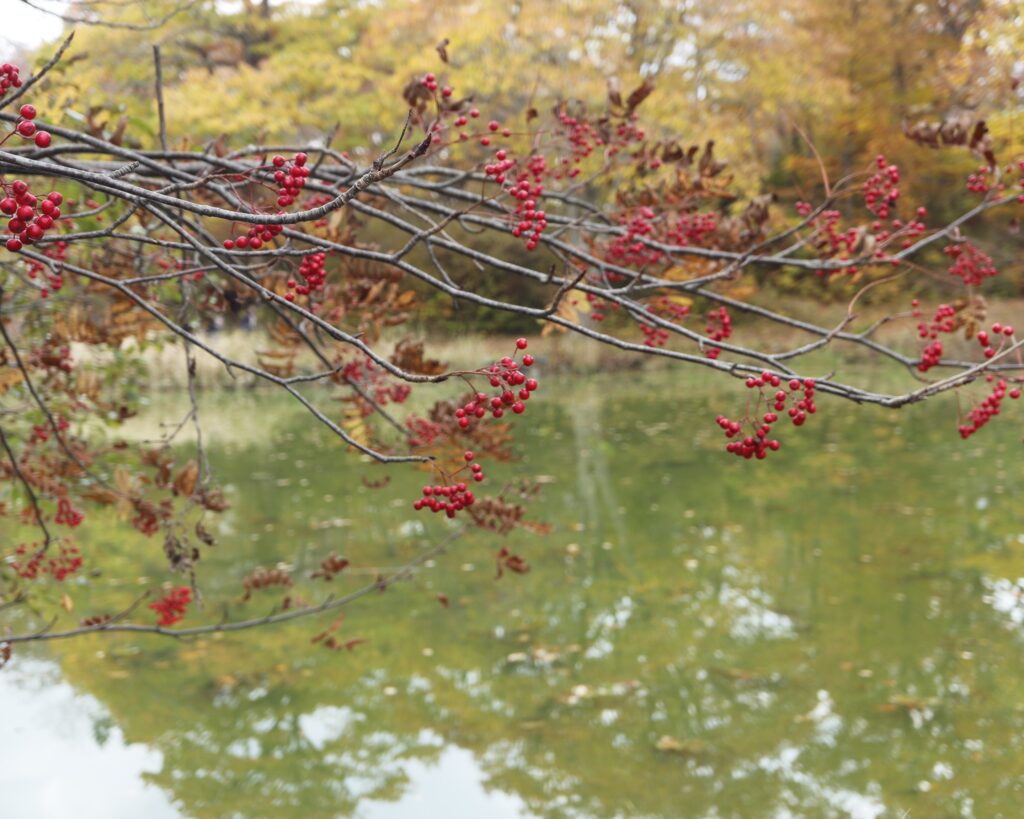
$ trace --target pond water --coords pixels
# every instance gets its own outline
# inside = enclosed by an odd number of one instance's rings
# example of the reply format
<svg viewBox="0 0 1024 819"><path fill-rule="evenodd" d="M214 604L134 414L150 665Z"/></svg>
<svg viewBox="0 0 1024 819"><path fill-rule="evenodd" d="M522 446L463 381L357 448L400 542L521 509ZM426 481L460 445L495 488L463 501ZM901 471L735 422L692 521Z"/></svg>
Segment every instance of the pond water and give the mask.
<svg viewBox="0 0 1024 819"><path fill-rule="evenodd" d="M338 637L367 639L352 651L327 651L309 641L331 618L179 643L157 638L98 637L22 651L0 677L0 815L17 819L60 817L446 817L1020 817L1024 798L1024 521L1020 499L1022 442L1016 405L968 442L959 441L951 400L889 413L826 399L806 427L785 430L783 450L762 463L726 455L714 417L744 400L733 385L696 385L669 373L555 380L520 420L516 443L522 460L488 467L493 481L540 475L543 488L529 515L552 526L549 533L469 534L412 581L348 607ZM290 402L274 396L223 393L205 399L212 461L233 505L219 520L219 543L199 565L212 598L230 596L253 567L285 561L306 575L333 549L365 567L395 567L443 537L448 523L410 509L423 475L410 467L381 469L347 455ZM139 577L139 588L166 578L160 545L113 521L82 536L102 572L89 586L72 586L77 610L89 611L90 595L131 599L138 589L115 587L113 577ZM504 544L530 561L532 572L495 579L494 552ZM301 591L310 599L365 584L373 569ZM232 615L268 611L279 595L263 592ZM376 490L365 485L387 474L391 483Z"/></svg>

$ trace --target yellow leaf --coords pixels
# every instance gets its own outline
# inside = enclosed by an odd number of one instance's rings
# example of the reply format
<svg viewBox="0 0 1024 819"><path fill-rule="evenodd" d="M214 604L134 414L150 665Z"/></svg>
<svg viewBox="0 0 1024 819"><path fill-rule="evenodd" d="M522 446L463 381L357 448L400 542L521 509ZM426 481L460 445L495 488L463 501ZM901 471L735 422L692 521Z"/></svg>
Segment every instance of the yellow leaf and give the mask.
<svg viewBox="0 0 1024 819"><path fill-rule="evenodd" d="M190 498L195 489L199 474L199 469L198 464L194 459L185 465L176 477L173 485L175 494Z"/></svg>
<svg viewBox="0 0 1024 819"><path fill-rule="evenodd" d="M579 311L576 306L577 303L586 301L585 294L577 290L572 290L564 294L559 304L556 313L558 317L570 323L576 324L579 323ZM546 323L542 330L541 336L547 336L554 332L567 332L566 327L550 323Z"/></svg>
<svg viewBox="0 0 1024 819"><path fill-rule="evenodd" d="M356 442L364 446L369 446L369 432L363 416L358 408L350 406L346 408L342 426L343 430Z"/></svg>
<svg viewBox="0 0 1024 819"><path fill-rule="evenodd" d="M65 611L69 613L73 610L74 606L73 602L69 595L64 591L61 596L61 606Z"/></svg>

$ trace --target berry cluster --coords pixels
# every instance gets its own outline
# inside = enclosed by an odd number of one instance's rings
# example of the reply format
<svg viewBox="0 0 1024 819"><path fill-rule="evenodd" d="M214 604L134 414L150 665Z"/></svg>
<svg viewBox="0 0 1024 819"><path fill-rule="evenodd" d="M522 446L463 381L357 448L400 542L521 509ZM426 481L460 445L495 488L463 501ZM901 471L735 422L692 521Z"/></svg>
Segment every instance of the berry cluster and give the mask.
<svg viewBox="0 0 1024 819"><path fill-rule="evenodd" d="M983 350L985 358L991 358L995 356L996 350L992 343L992 339L987 331L982 330L978 332L976 337ZM1014 332L1014 327L1007 325L1005 326L999 323L992 324L992 332L994 336L1003 335L1007 337L1013 336Z"/></svg>
<svg viewBox="0 0 1024 819"><path fill-rule="evenodd" d="M17 88L21 87L23 83L19 76L20 70L18 66L8 63L4 63L0 68L0 100L5 96L7 91L12 87Z"/></svg>
<svg viewBox="0 0 1024 819"><path fill-rule="evenodd" d="M232 239L228 239L223 242L223 248L230 250L235 249L242 250L246 249L258 250L271 241L283 231L283 226L278 224L257 224L250 227L245 235Z"/></svg>
<svg viewBox="0 0 1024 819"><path fill-rule="evenodd" d="M84 514L73 507L70 501L66 498L59 498L57 505L57 512L54 519L55 523L74 528L81 524L84 519Z"/></svg>
<svg viewBox="0 0 1024 819"><path fill-rule="evenodd" d="M529 251L535 249L547 224L545 211L536 209L537 199L544 194L542 179L547 170L546 161L543 156L534 154L528 162L527 170L519 174L514 184L509 185L508 189L511 196L519 201L515 211L519 219L512 231L512 235L518 237L527 234L526 247Z"/></svg>
<svg viewBox="0 0 1024 819"><path fill-rule="evenodd" d="M498 184L503 184L506 180L506 172L515 166L515 159L509 158L508 153L505 149L500 149L495 152L496 162L486 165L484 169L486 176L494 176L494 181Z"/></svg>
<svg viewBox="0 0 1024 819"><path fill-rule="evenodd" d="M426 508L436 513L444 511L448 518L454 518L458 511L473 505L475 497L472 491L467 488L467 484L463 482L449 485L423 486L424 497L414 501L414 509L419 510Z"/></svg>
<svg viewBox="0 0 1024 819"><path fill-rule="evenodd" d="M464 430L469 428L473 418L482 419L489 411L493 418L501 418L508 407L517 415L525 412L526 402L538 387L537 379L527 377L520 369L520 364L511 357L504 357L498 362L485 370L491 386L502 388L498 394L489 398L485 393L477 392L470 401L454 411L459 425ZM523 354L521 366L527 368L533 365L535 359L529 354ZM518 352L527 348L527 339L521 338L515 342ZM520 387L517 394L513 391L515 387Z"/></svg>
<svg viewBox="0 0 1024 819"><path fill-rule="evenodd" d="M969 192L985 195L992 189L993 183L992 169L987 165L982 165L973 173L968 176L966 187Z"/></svg>
<svg viewBox="0 0 1024 819"><path fill-rule="evenodd" d="M674 244L681 246L694 245L701 246L706 244L708 239L716 234L719 228L718 216L712 212L701 212L696 211L682 214L677 220L675 224L668 232L668 239Z"/></svg>
<svg viewBox="0 0 1024 819"><path fill-rule="evenodd" d="M317 252L305 256L298 269L298 274L305 280L305 284L299 284L295 278L288 278L287 283L288 290L284 297L289 301L295 301L296 294L303 295L308 295L313 292L322 290L327 275L325 266L326 258L326 252Z"/></svg>
<svg viewBox="0 0 1024 819"><path fill-rule="evenodd" d="M458 482L453 484L425 485L422 490L423 497L414 501L414 509L419 510L426 508L436 513L444 511L449 518L454 518L457 512L474 505L476 498L465 482ZM468 449L463 456L466 465L457 471L455 475L469 467L474 482L482 482L485 478L481 464L473 462L476 455Z"/></svg>
<svg viewBox="0 0 1024 819"><path fill-rule="evenodd" d="M83 564L83 560L77 547L65 544L61 546L59 553L44 560L46 554L44 550L33 547L33 552L26 562L14 561L10 564L18 576L24 579L35 579L41 574L49 574L58 582L62 581L79 570ZM28 547L22 543L16 550L17 556L25 556L28 552Z"/></svg>
<svg viewBox="0 0 1024 819"><path fill-rule="evenodd" d="M406 426L409 431L409 444L413 447L419 447L428 446L443 433L443 427L440 423L417 416L409 416L406 421Z"/></svg>
<svg viewBox="0 0 1024 819"><path fill-rule="evenodd" d="M976 286L981 284L985 278L997 275L998 271L991 257L969 242L946 245L942 252L954 260L949 269L949 273L962 279L967 286Z"/></svg>
<svg viewBox="0 0 1024 819"><path fill-rule="evenodd" d="M936 339L932 341L923 349L921 359L917 366L918 370L923 373L940 363L944 350L942 340Z"/></svg>
<svg viewBox="0 0 1024 819"><path fill-rule="evenodd" d="M498 363L477 372L487 377L492 387L499 388L498 392L490 397L484 392L471 393L468 401L461 406L456 405L453 414L459 429L469 432L474 420L490 417L502 418L507 408L517 415L525 412L526 402L538 388L538 380L526 376L519 367L527 368L536 363L532 355L524 353L520 362L509 356L502 358ZM482 482L485 478L483 467L476 462L474 451L466 450L463 454L463 463L452 473L442 472L444 483L423 486L421 497L412 504L416 510L428 509L434 512L445 512L449 518L455 517L458 512L471 506L477 501L467 481ZM418 442L429 443L443 432L443 423L416 419L409 425ZM529 344L524 337L516 340L516 354L526 349ZM470 471L467 480L458 481L458 475L466 470Z"/></svg>
<svg viewBox="0 0 1024 819"><path fill-rule="evenodd" d="M915 240L926 232L927 226L922 220L927 214L927 209L923 206L916 209L916 218L905 222L898 218L893 218L887 228L881 220L874 221L871 226L874 241L879 248L875 253L876 258L884 258L885 252L880 246L899 236L901 247L906 248L911 247Z"/></svg>
<svg viewBox="0 0 1024 819"><path fill-rule="evenodd" d="M172 625L182 620L187 612L187 608L192 600L192 593L189 587L183 586L171 589L162 599L149 604L149 608L160 615L157 625L164 626Z"/></svg>
<svg viewBox="0 0 1024 819"><path fill-rule="evenodd" d="M10 186L0 181L0 187L3 191L3 197L0 201L0 213L11 217L6 226L6 231L13 235L6 240L6 249L11 252L18 252L24 247L39 241L55 224L61 215L60 206L63 202L63 196L57 191L50 192L41 202L31 191L29 184L22 180L16 180Z"/></svg>
<svg viewBox="0 0 1024 819"><path fill-rule="evenodd" d="M985 425L993 417L1000 414L1000 406L1002 401L1007 394L1007 383L1004 379L1000 379L991 393L977 406L970 411L967 417L968 423L959 425L959 432L962 438L966 440ZM1020 399L1021 392L1020 388L1014 388L1008 392L1011 399Z"/></svg>
<svg viewBox="0 0 1024 819"><path fill-rule="evenodd" d="M788 383L789 392L781 388L782 379L778 376L764 371L760 376L748 378L745 383L748 389L757 389L761 391L758 403L762 400L771 408L757 420L747 419L753 433L737 440L730 440L725 450L745 459L756 458L762 460L767 457L768 452L780 450L781 442L768 437L779 418L778 413L786 409L787 402L792 402L788 414L794 426L802 426L806 421L808 415L817 412L814 401L815 383L812 379L791 379ZM715 420L729 440L735 438L742 432L743 422L732 420L720 414ZM770 401L764 394L764 387L777 388Z"/></svg>
<svg viewBox="0 0 1024 819"><path fill-rule="evenodd" d="M888 164L886 158L881 154L876 157L877 172L870 177L864 182L862 190L865 205L870 212L883 219L888 218L890 210L898 199L900 195L899 185L900 179L900 173L898 167L893 164Z"/></svg>
<svg viewBox="0 0 1024 819"><path fill-rule="evenodd" d="M460 115L454 120L454 125L457 127L465 127L468 123L467 115ZM469 112L469 117L474 119L479 118L480 114L479 110L473 107ZM468 140L468 134L464 133L459 133L459 138L462 142Z"/></svg>
<svg viewBox="0 0 1024 819"><path fill-rule="evenodd" d="M283 208L292 204L301 192L311 172L307 165L308 155L302 151L296 154L290 164L283 156L277 155L273 157L272 162L275 168L274 178L280 187L277 202L278 206Z"/></svg>
<svg viewBox="0 0 1024 819"><path fill-rule="evenodd" d="M592 153L594 145L602 144L601 138L589 121L571 116L563 110L559 115L559 121L564 129L564 135L569 145L570 157L565 157L561 160L563 165L578 164Z"/></svg>
<svg viewBox="0 0 1024 819"><path fill-rule="evenodd" d="M55 292L62 290L64 280L60 269L53 270L49 268L42 262L35 259L25 258L24 261L28 267L27 274L28 278L33 280L45 276L48 286L40 289L40 298L47 298L51 290ZM61 240L46 245L42 251L43 255L56 261L64 261L69 247L68 242Z"/></svg>
<svg viewBox="0 0 1024 819"><path fill-rule="evenodd" d="M648 308L651 313L660 316L664 316L675 322L685 319L690 313L690 307L688 303L675 300L668 296L662 296L649 303ZM669 333L666 329L649 325L641 322L639 326L641 331L645 337L644 342L645 346L654 347L663 347L669 337Z"/></svg>
<svg viewBox="0 0 1024 819"><path fill-rule="evenodd" d="M12 133L16 133L24 139L33 139L38 148L48 148L52 142L52 138L49 132L38 129L34 121L37 114L36 108L32 105L26 104L19 109L19 118Z"/></svg>
<svg viewBox="0 0 1024 819"><path fill-rule="evenodd" d="M706 314L707 323L705 330L708 337L715 341L721 341L729 338L732 334L732 326L731 317L725 307L714 308ZM709 358L716 359L720 353L720 348L710 347L705 349L705 355Z"/></svg>
<svg viewBox="0 0 1024 819"><path fill-rule="evenodd" d="M608 261L624 266L642 267L649 264L656 264L662 260L663 254L657 250L649 247L637 238L652 234L654 230L652 221L655 217L654 211L647 206L639 208L633 215L625 214L621 217L627 233L615 237L608 245L605 255Z"/></svg>
<svg viewBox="0 0 1024 819"><path fill-rule="evenodd" d="M403 383L393 383L388 380L388 373L367 355L347 363L340 370L341 380L362 387L364 392L369 393L378 405L385 405L389 403L404 403L411 393L411 387ZM375 409L371 404L360 399L359 408L364 417L373 413Z"/></svg>
<svg viewBox="0 0 1024 819"><path fill-rule="evenodd" d="M917 325L918 337L931 341L923 350L921 359L916 368L922 373L939 364L945 348L939 338L940 333L953 333L963 325L964 319L957 307L945 303L938 306L930 323L921 322ZM915 298L912 302L912 315L916 318L921 317L920 302Z"/></svg>

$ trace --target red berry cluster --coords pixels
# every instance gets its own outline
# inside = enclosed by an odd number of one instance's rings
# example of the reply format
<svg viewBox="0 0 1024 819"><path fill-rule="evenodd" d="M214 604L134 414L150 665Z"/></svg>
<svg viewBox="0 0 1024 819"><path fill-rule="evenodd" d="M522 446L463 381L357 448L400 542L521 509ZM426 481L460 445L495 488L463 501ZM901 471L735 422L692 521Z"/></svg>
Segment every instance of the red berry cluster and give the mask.
<svg viewBox="0 0 1024 819"><path fill-rule="evenodd" d="M923 206L916 209L916 218L905 222L898 218L893 218L887 228L881 220L874 221L871 226L876 243L880 246L897 236L901 237L901 247L906 248L910 247L916 239L926 233L927 227L922 220L927 214L927 209ZM881 258L885 256L885 251L881 247L875 253L876 257Z"/></svg>
<svg viewBox="0 0 1024 819"><path fill-rule="evenodd" d="M16 180L9 187L6 183L0 182L4 197L0 201L0 212L11 217L6 226L6 231L13 235L6 240L7 251L18 252L25 246L33 244L43 238L46 232L52 228L61 215L60 207L64 197L57 191L50 192L41 202L32 194L29 184L22 180Z"/></svg>
<svg viewBox="0 0 1024 819"><path fill-rule="evenodd" d="M791 379L788 383L789 392L781 388L782 379L778 376L764 371L760 376L748 378L745 383L748 388L761 390L758 403L763 399L766 405L770 405L770 410L764 413L759 420L748 420L752 433L739 440L731 441L726 447L727 451L747 459L756 458L760 460L766 458L769 451L777 451L781 446L780 441L769 438L773 425L778 421L778 413L786 409L787 402L792 402L788 414L794 426L802 426L806 421L808 415L817 412L814 401L815 383L812 379ZM723 430L727 438L732 439L742 433L743 423L719 414L715 421ZM777 388L770 401L764 394L764 387Z"/></svg>
<svg viewBox="0 0 1024 819"><path fill-rule="evenodd" d="M690 314L690 304L677 302L672 297L664 296L656 299L648 304L648 310L655 315L667 317L673 321L680 321ZM669 337L669 333L666 329L649 325L645 323L640 323L640 328L645 337L644 344L650 347L663 347Z"/></svg>
<svg viewBox="0 0 1024 819"><path fill-rule="evenodd" d="M535 363L532 355L523 353L521 364L512 357L504 357L497 363L480 371L499 392L489 398L486 393L476 391L465 405L456 407L454 415L460 430L469 430L474 419L484 419L489 412L492 418L501 418L509 407L514 414L522 414L526 408L526 402L538 388L537 379L527 377L519 367L528 368ZM474 461L475 455L470 449L463 453L463 463L453 474L443 473L444 483L423 486L423 496L413 503L415 510L428 509L434 512L445 512L449 518L455 517L456 513L474 504L475 498L466 481L457 481L458 474L468 469L473 482L484 481L483 467ZM416 419L409 427L417 436L417 441L430 442L442 431L440 423ZM528 343L524 337L516 340L516 353L527 349ZM514 390L518 387L518 395Z"/></svg>
<svg viewBox="0 0 1024 819"><path fill-rule="evenodd" d="M49 438L51 427L45 424L33 425L33 432L30 441L34 443L46 442ZM57 417L57 429L62 432L68 429L70 425L67 420L62 416Z"/></svg>
<svg viewBox="0 0 1024 819"><path fill-rule="evenodd" d="M918 333L921 338L937 338L937 334L941 332L948 333L953 332L957 325L955 317L957 312L956 308L948 304L940 304L936 309L931 325L923 323L918 324ZM916 299L911 303L915 309L915 315L919 316L920 312L917 308L920 302Z"/></svg>
<svg viewBox="0 0 1024 819"><path fill-rule="evenodd" d="M454 121L454 125L457 127L464 127L468 122L466 115L459 115ZM475 119L479 117L480 113L478 109L472 108L469 113L469 117ZM460 132L459 137L461 141L466 141L468 138L468 134Z"/></svg>
<svg viewBox="0 0 1024 819"><path fill-rule="evenodd" d="M7 91L12 87L17 88L22 86L23 82L19 77L20 69L18 66L8 63L4 63L0 68L0 99L5 96Z"/></svg>
<svg viewBox="0 0 1024 819"><path fill-rule="evenodd" d="M946 245L942 252L954 260L949 269L949 273L962 279L967 286L976 286L981 284L985 278L998 275L998 271L991 257L969 242Z"/></svg>
<svg viewBox="0 0 1024 819"><path fill-rule="evenodd" d="M546 161L543 156L534 154L528 162L527 170L519 174L514 184L509 186L510 195L520 201L515 211L519 219L511 234L516 237L527 235L526 246L529 251L535 249L547 224L545 211L536 209L536 199L543 195L544 189L542 179L547 170Z"/></svg>
<svg viewBox="0 0 1024 819"><path fill-rule="evenodd" d="M666 329L658 327L654 327L641 323L640 328L645 337L644 340L644 345L650 347L660 347L664 346L670 336Z"/></svg>
<svg viewBox="0 0 1024 819"><path fill-rule="evenodd" d="M32 580L43 574L49 574L59 583L79 570L83 564L83 560L77 547L70 545L62 545L58 554L44 560L46 552L33 544L32 553L27 562L14 561L10 564L20 578ZM25 556L29 550L25 544L21 544L16 550L17 556Z"/></svg>
<svg viewBox="0 0 1024 819"><path fill-rule="evenodd" d="M721 306L706 313L707 324L705 328L706 334L714 341L721 341L729 338L732 333L732 326L731 317L725 307ZM705 349L705 356L713 359L717 358L721 351L717 348L711 347Z"/></svg>
<svg viewBox="0 0 1024 819"><path fill-rule="evenodd" d="M315 252L304 257L298 270L299 275L305 280L305 284L300 284L293 277L287 280L288 291L284 296L289 301L294 301L296 294L306 295L323 289L324 282L326 278L326 270L325 266L326 252Z"/></svg>
<svg viewBox="0 0 1024 819"><path fill-rule="evenodd" d="M453 484L427 485L422 488L423 497L414 501L414 509L419 510L426 508L436 513L444 511L449 518L454 518L457 512L474 504L476 499L474 495L465 482L459 482ZM473 462L476 455L468 449L463 455L466 465L453 474L456 475L468 467L471 472L473 481L480 482L484 480L484 474L481 464Z"/></svg>
<svg viewBox="0 0 1024 819"><path fill-rule="evenodd" d="M649 264L656 264L664 258L662 252L649 247L637 238L653 234L654 228L652 221L655 217L654 211L647 206L639 208L634 214L624 213L620 218L626 229L626 234L617 236L609 242L606 251L606 260L624 266L642 267Z"/></svg>
<svg viewBox="0 0 1024 819"><path fill-rule="evenodd" d="M42 262L25 257L24 261L28 268L27 274L29 279L35 280L41 276L46 276L49 287L40 288L40 298L47 298L50 290L57 292L63 288L63 276L59 269L55 271L50 269ZM56 261L61 261L65 260L69 244L62 240L54 243L47 244L42 251L43 255Z"/></svg>
<svg viewBox="0 0 1024 819"><path fill-rule="evenodd" d="M34 120L37 115L36 109L33 105L25 104L20 108L18 120L15 125L14 132L25 139L34 139L35 144L40 148L48 148L52 141L50 133L46 131L38 130Z"/></svg>
<svg viewBox="0 0 1024 819"><path fill-rule="evenodd" d="M389 403L404 403L411 393L411 387L404 383L393 383L388 380L388 373L369 357L365 356L345 364L340 371L340 376L344 381L361 386L365 392L371 394L378 405L385 405ZM376 409L368 402L360 400L359 405L361 414L365 417L371 415Z"/></svg>
<svg viewBox="0 0 1024 819"><path fill-rule="evenodd" d="M311 172L307 166L308 156L305 152L298 152L290 163L282 156L278 155L274 156L272 161L275 168L274 178L280 187L278 192L279 196L277 202L278 206L283 208L292 204L301 192Z"/></svg>
<svg viewBox="0 0 1024 819"><path fill-rule="evenodd" d="M432 92L438 90L438 82L435 74L431 72L426 74L421 81L423 86ZM446 96L451 96L451 90L446 87L447 92Z"/></svg>
<svg viewBox="0 0 1024 819"><path fill-rule="evenodd" d="M440 423L417 416L411 416L406 419L406 426L409 431L409 444L413 447L419 447L428 446L443 433L443 427Z"/></svg>
<svg viewBox="0 0 1024 819"><path fill-rule="evenodd" d="M991 358L995 356L996 350L992 343L992 339L987 331L982 330L978 332L976 337L983 350L985 358ZM992 333L996 336L1003 335L1007 337L1013 336L1014 332L1014 327L1007 325L1005 326L999 323L992 324Z"/></svg>
<svg viewBox="0 0 1024 819"><path fill-rule="evenodd" d="M966 187L969 192L986 195L992 188L993 182L992 169L987 165L982 165L973 173L968 176Z"/></svg>
<svg viewBox="0 0 1024 819"><path fill-rule="evenodd" d="M1007 383L1004 379L1000 379L990 395L985 398L981 403L970 411L967 417L968 422L959 426L959 432L963 440L967 439L985 425L993 417L1000 414L1000 406L1002 401L1007 394ZM1018 399L1021 394L1021 389L1015 388L1009 391L1010 399Z"/></svg>
<svg viewBox="0 0 1024 819"><path fill-rule="evenodd" d="M487 164L484 169L486 176L494 176L494 181L498 184L503 184L506 180L506 172L515 166L515 160L508 156L508 152L504 149L500 149L495 152L496 162Z"/></svg>
<svg viewBox="0 0 1024 819"><path fill-rule="evenodd" d="M183 586L171 589L164 598L149 604L149 608L159 614L158 625L163 626L172 625L182 620L187 612L187 608L192 599L192 593L189 587Z"/></svg>
<svg viewBox="0 0 1024 819"><path fill-rule="evenodd" d="M569 145L570 157L564 157L561 164L579 163L592 153L594 144L602 144L601 138L589 121L572 116L563 110L559 115L559 121L564 129L564 135Z"/></svg>
<svg viewBox="0 0 1024 819"><path fill-rule="evenodd" d="M257 224L250 227L245 235L232 239L228 239L223 242L224 248L230 250L235 249L242 250L246 249L258 250L270 242L283 231L283 226L278 224Z"/></svg>
<svg viewBox="0 0 1024 819"><path fill-rule="evenodd" d="M470 427L473 418L482 419L489 412L493 418L502 418L506 408L510 408L514 414L522 414L531 395L538 387L537 379L527 377L520 369L520 364L511 357L504 357L498 362L485 370L491 386L502 388L500 392L489 398L484 392L477 392L472 399L463 406L456 409L455 414L459 427L466 430ZM521 367L531 367L535 361L531 354L523 354ZM521 338L516 341L517 350L521 351L527 347L527 339ZM516 387L520 387L517 393L513 391Z"/></svg>
<svg viewBox="0 0 1024 819"><path fill-rule="evenodd" d="M934 316L930 324L922 322L917 325L918 334L921 339L929 339L930 343L922 350L922 357L916 368L921 372L926 372L933 367L939 364L944 350L943 344L938 337L940 333L953 333L960 325L957 316L957 308L948 304L940 304L936 309ZM912 303L913 308L912 315L920 318L919 301L915 298Z"/></svg>
<svg viewBox="0 0 1024 819"><path fill-rule="evenodd" d="M668 232L667 238L673 243L681 246L692 245L702 246L718 231L719 225L717 213L709 212L694 212L682 214L677 220L675 224Z"/></svg>
<svg viewBox="0 0 1024 819"><path fill-rule="evenodd" d="M74 508L70 501L66 498L59 498L57 506L57 512L54 519L55 523L65 525L71 528L77 527L84 519L84 514Z"/></svg>
<svg viewBox="0 0 1024 819"><path fill-rule="evenodd" d="M888 218L890 210L901 195L898 186L900 179L900 173L898 167L893 164L888 164L886 158L881 154L876 157L876 166L878 171L866 180L863 185L862 192L866 208L880 218Z"/></svg>
<svg viewBox="0 0 1024 819"><path fill-rule="evenodd" d="M923 373L940 363L944 350L942 340L936 339L932 341L923 349L921 359L917 366L918 370Z"/></svg>

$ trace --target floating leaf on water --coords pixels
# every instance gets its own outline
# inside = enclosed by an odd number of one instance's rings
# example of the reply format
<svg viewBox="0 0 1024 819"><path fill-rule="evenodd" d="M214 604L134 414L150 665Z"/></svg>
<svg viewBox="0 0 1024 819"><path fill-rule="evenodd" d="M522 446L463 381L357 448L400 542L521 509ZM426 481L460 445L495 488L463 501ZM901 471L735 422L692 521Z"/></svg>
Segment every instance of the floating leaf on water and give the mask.
<svg viewBox="0 0 1024 819"><path fill-rule="evenodd" d="M690 739L681 741L669 735L664 735L659 738L655 744L656 750L665 753L672 753L687 756L700 756L708 753L708 747L706 743L697 739Z"/></svg>

